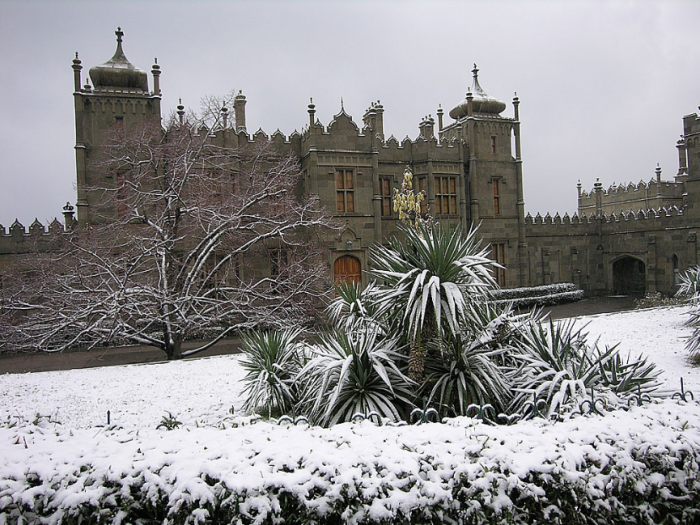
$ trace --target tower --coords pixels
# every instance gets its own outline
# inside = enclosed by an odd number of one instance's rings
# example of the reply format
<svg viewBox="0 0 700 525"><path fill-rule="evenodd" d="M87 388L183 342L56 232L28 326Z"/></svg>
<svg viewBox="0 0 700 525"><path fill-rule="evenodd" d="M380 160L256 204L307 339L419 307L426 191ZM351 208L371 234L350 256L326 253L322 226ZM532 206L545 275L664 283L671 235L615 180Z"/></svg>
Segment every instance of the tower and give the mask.
<svg viewBox="0 0 700 525"><path fill-rule="evenodd" d="M77 52L72 66L74 73L74 94L76 141L76 171L78 224L82 226L102 221L95 211L97 193L88 191L95 188L108 190L116 187L117 182L103 175L100 169L101 147L110 135L120 128L128 129L150 122L159 124L161 119L160 67L156 61L152 68L153 82L153 91L149 91L147 73L135 67L126 57L122 49L123 33L120 27L116 29L117 46L113 57L104 64L90 68L89 74L92 85L87 80L85 85L81 87L81 74L82 66Z"/></svg>
<svg viewBox="0 0 700 525"><path fill-rule="evenodd" d="M492 246L492 257L509 270L496 273L500 285L513 286L524 281L525 233L524 208L520 143L519 100L517 96L513 100L515 118L500 115L507 108L505 103L488 95L480 85L478 75L479 70L474 63L472 85L463 101L459 102L448 114L455 121L443 128L440 124L440 141L456 141L460 143L463 153L465 192L467 199L463 212L471 225L480 227L481 236Z"/></svg>

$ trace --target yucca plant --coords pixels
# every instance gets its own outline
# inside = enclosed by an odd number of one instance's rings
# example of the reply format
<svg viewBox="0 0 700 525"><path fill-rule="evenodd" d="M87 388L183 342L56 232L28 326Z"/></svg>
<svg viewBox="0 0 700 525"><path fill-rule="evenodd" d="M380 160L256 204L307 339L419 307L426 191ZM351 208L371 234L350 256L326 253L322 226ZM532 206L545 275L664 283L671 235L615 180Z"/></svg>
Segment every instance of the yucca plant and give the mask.
<svg viewBox="0 0 700 525"><path fill-rule="evenodd" d="M695 361L700 362L700 266L688 269L680 278L680 286L676 296L685 297L692 306L688 319L685 324L693 329L692 334L688 337L686 348Z"/></svg>
<svg viewBox="0 0 700 525"><path fill-rule="evenodd" d="M514 356L522 365L511 374L514 397L509 410L516 413L534 398L545 402L550 413L559 409L572 400L582 399L586 394L586 390L595 380L597 369L588 351L586 335L581 329L576 329L574 320L556 323L550 319L550 323L536 322L527 324L521 332L516 344L519 351Z"/></svg>
<svg viewBox="0 0 700 525"><path fill-rule="evenodd" d="M680 277L679 290L675 293L679 297L686 297L691 303L696 304L700 301L700 267L694 267L689 269L684 273Z"/></svg>
<svg viewBox="0 0 700 525"><path fill-rule="evenodd" d="M301 332L300 328L280 331L260 331L256 330L242 334L242 351L244 355L240 365L246 372L243 382L243 393L246 397L242 409L248 413L259 412L271 417L292 413L299 399L299 393L294 379L305 363L303 346L295 341Z"/></svg>
<svg viewBox="0 0 700 525"><path fill-rule="evenodd" d="M488 258L486 250L481 249L473 229L464 237L459 229L449 231L441 227L439 223L428 223L419 222L414 227L398 225L406 240L402 243L395 238L390 240L388 246L377 245L370 252L371 275L381 280L383 284L375 294L378 312L399 321L411 346L409 364L412 379L420 381L423 376L426 343L445 334L454 336L460 332L460 326L472 297L483 297L487 289L495 285L490 269L494 263Z"/></svg>
<svg viewBox="0 0 700 525"><path fill-rule="evenodd" d="M625 360L620 356L617 346L601 349L595 344L589 346L584 328L575 328L575 319L556 323L550 320L549 324L538 322L529 323L520 333L516 343L519 351L514 357L522 363L519 368L510 374L514 396L510 406L511 411L517 412L534 399L544 401L550 414L555 411L574 408L590 394L590 389L594 388L600 396L614 400L637 393L652 393L659 388L658 373L654 365L641 358L635 362L628 356Z"/></svg>
<svg viewBox="0 0 700 525"><path fill-rule="evenodd" d="M600 383L603 387L608 388L618 396L627 396L641 394L653 395L661 386L659 379L660 371L656 369L655 364L649 362L647 357L639 356L638 360L633 360L629 354L625 359L616 349L606 360L598 362Z"/></svg>
<svg viewBox="0 0 700 525"><path fill-rule="evenodd" d="M429 404L445 415L465 415L470 404L490 404L498 411L504 411L510 402L511 394L508 373L517 365L513 357L512 339L517 335L521 324L531 322L533 314L514 314L512 308L508 303L494 304L484 301L473 301L465 312L461 331L456 337L448 336L443 339L442 344L428 352L426 363L426 380L421 392L427 397Z"/></svg>
<svg viewBox="0 0 700 525"><path fill-rule="evenodd" d="M402 359L396 338L383 338L376 327L369 327L351 334L336 331L321 335L318 343L309 347L311 358L298 375L297 381L304 386L305 397L300 409L313 423L328 426L341 422L350 421L355 414L359 413L364 415L375 412L381 416L395 420L402 419L402 408L410 406L413 395L411 381L399 370L399 364Z"/></svg>
<svg viewBox="0 0 700 525"><path fill-rule="evenodd" d="M378 309L373 297L377 290L376 285L371 283L363 289L360 284L348 282L341 282L335 285L336 297L331 301L326 310L331 321L339 328L348 331L355 329L360 325L382 326L381 320Z"/></svg>
<svg viewBox="0 0 700 525"><path fill-rule="evenodd" d="M491 346L491 341L475 338L468 332L451 338L429 353L426 362L426 379L423 385L423 393L427 399L427 405L437 410L441 415L448 416L467 415L467 409L472 404L490 404L500 411L507 407L510 396L509 384L504 368L498 364L499 357L508 349L500 345Z"/></svg>

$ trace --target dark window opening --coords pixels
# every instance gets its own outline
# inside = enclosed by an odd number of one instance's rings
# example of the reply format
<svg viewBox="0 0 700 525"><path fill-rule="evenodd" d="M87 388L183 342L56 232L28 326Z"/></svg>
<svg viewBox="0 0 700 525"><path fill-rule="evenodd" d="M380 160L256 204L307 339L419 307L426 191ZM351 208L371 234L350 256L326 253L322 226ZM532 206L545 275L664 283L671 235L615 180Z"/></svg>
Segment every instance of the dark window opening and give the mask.
<svg viewBox="0 0 700 525"><path fill-rule="evenodd" d="M502 267L493 267L494 278L495 278L497 284L502 287L506 285L505 262L506 262L505 255L505 243L493 243L491 246L492 253L490 258Z"/></svg>
<svg viewBox="0 0 700 525"><path fill-rule="evenodd" d="M381 208L381 215L387 217L392 216L392 179L388 178L383 178L380 180Z"/></svg>
<svg viewBox="0 0 700 525"><path fill-rule="evenodd" d="M457 200L456 177L435 177L435 213L438 215L456 215L457 211L456 204Z"/></svg>
<svg viewBox="0 0 700 525"><path fill-rule="evenodd" d="M500 180L495 178L492 182L493 195L494 215L500 215L501 211L500 200Z"/></svg>
<svg viewBox="0 0 700 525"><path fill-rule="evenodd" d="M348 170L340 169L336 171L336 186L337 208L337 213L351 213L355 211L354 200L354 189L353 170Z"/></svg>

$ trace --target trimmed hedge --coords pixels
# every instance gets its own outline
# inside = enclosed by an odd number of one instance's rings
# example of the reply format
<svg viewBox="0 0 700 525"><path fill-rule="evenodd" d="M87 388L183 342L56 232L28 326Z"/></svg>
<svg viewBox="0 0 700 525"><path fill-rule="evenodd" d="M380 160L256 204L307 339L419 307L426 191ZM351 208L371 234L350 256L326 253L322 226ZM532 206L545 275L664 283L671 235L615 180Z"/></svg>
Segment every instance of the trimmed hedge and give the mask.
<svg viewBox="0 0 700 525"><path fill-rule="evenodd" d="M664 402L597 417L582 417L558 423L536 420L496 428L468 418L455 418L443 424L378 428L368 421L323 429L316 427L282 427L263 422L230 429L191 428L169 431L111 429L74 431L36 427L0 428L0 445L5 454L0 465L0 523L221 524L315 523L320 524L431 524L438 523L521 524L698 523L700 519L700 404Z"/></svg>
<svg viewBox="0 0 700 525"><path fill-rule="evenodd" d="M515 308L522 308L538 306L548 306L555 305L567 302L581 301L584 297L584 291L577 289L573 283L557 283L559 284L546 285L534 287L520 288L502 289L492 292L492 298L490 302L494 304L499 304L512 303Z"/></svg>

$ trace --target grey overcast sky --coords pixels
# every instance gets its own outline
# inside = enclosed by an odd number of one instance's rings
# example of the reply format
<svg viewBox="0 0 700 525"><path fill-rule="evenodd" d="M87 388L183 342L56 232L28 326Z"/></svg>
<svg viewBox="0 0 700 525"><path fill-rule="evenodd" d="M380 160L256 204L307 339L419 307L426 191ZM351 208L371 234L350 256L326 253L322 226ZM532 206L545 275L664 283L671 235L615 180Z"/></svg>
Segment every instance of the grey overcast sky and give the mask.
<svg viewBox="0 0 700 525"><path fill-rule="evenodd" d="M326 126L343 105L358 123L370 102L380 100L385 108L385 134L416 139L419 121L442 105L446 113L466 96L474 61L479 65L481 86L490 94L509 104L503 115L511 116L514 91L521 99L522 142L526 212L575 212L577 180L589 191L598 176L604 184L650 181L659 162L665 179L673 180L678 168L676 141L682 131L682 116L696 111L700 100L700 3L694 0L580 1L241 1L16 1L0 0L0 221L7 229L16 217L27 227L36 217L43 222L60 215L63 204L75 201L75 176L72 59L78 50L86 75L89 68L107 61L115 51L115 27L123 27L125 54L135 66L149 72L155 56L162 68L163 116L174 110L178 99L195 110L204 95L222 95L239 88L247 97L247 129L288 134L306 125L308 97L313 97L319 119Z"/></svg>

